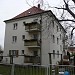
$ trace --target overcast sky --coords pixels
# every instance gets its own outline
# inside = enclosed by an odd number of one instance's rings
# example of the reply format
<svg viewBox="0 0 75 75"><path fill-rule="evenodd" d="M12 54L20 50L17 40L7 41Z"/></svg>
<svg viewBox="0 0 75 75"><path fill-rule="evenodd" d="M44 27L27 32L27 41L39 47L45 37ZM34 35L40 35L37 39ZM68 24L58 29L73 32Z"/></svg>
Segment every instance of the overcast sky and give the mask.
<svg viewBox="0 0 75 75"><path fill-rule="evenodd" d="M30 5L27 4L25 0L0 0L0 44L3 48L4 47L4 43L5 31L5 23L2 21L7 20L21 13L31 7L29 5L33 6L33 5L32 1L34 0L27 0L29 4ZM44 0L47 1L51 6L60 5L60 0ZM37 5L35 2L34 4L37 6ZM35 1L36 3L36 0ZM39 1L40 0L38 0L38 1Z"/></svg>

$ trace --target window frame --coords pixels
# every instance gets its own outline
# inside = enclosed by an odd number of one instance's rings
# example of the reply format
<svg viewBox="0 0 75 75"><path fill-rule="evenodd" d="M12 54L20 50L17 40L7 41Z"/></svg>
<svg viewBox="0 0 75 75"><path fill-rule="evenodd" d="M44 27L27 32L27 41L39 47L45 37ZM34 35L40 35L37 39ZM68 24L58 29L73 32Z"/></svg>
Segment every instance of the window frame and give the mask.
<svg viewBox="0 0 75 75"><path fill-rule="evenodd" d="M16 30L18 26L18 23L14 23L13 26L13 30Z"/></svg>
<svg viewBox="0 0 75 75"><path fill-rule="evenodd" d="M57 33L59 30L59 26L57 24L57 28L56 26L57 29Z"/></svg>
<svg viewBox="0 0 75 75"><path fill-rule="evenodd" d="M17 36L12 36L12 43L16 43L17 41Z"/></svg>
<svg viewBox="0 0 75 75"><path fill-rule="evenodd" d="M23 53L21 54L24 54L24 50L20 51Z"/></svg>
<svg viewBox="0 0 75 75"><path fill-rule="evenodd" d="M55 50L53 50L53 59L55 59Z"/></svg>
<svg viewBox="0 0 75 75"><path fill-rule="evenodd" d="M59 38L57 36L57 44L59 44Z"/></svg>
<svg viewBox="0 0 75 75"><path fill-rule="evenodd" d="M9 56L18 57L19 55L19 50L9 50Z"/></svg>
<svg viewBox="0 0 75 75"><path fill-rule="evenodd" d="M22 35L22 40L25 40L25 35Z"/></svg>
<svg viewBox="0 0 75 75"><path fill-rule="evenodd" d="M57 58L59 58L59 51L57 51Z"/></svg>
<svg viewBox="0 0 75 75"><path fill-rule="evenodd" d="M55 36L53 34L53 38L51 39L53 39L53 43L55 43Z"/></svg>

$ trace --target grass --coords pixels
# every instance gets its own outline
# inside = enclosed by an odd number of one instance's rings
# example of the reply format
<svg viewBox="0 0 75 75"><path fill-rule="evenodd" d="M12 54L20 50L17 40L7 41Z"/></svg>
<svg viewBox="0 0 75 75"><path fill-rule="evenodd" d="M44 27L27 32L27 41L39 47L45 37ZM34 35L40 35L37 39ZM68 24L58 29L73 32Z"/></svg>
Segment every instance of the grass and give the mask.
<svg viewBox="0 0 75 75"><path fill-rule="evenodd" d="M0 74L5 75L10 75L11 73L11 66L4 65L0 65Z"/></svg>
<svg viewBox="0 0 75 75"><path fill-rule="evenodd" d="M46 71L47 72L45 67L41 67L29 66L15 66L14 72L15 70L14 74L17 75L46 75ZM11 65L0 65L0 74L5 75L11 75L11 67L12 69Z"/></svg>
<svg viewBox="0 0 75 75"><path fill-rule="evenodd" d="M46 67L42 67L38 66L39 67L33 66L25 66L19 65L15 65L14 74L15 75L46 75L47 73L47 68ZM12 67L13 66L9 65L0 64L0 74L5 75L11 75L11 71ZM72 67L70 72L72 74L70 75L75 75L74 72L71 71L74 71ZM48 72L49 74L51 70L48 70ZM57 67L55 70L57 71ZM56 71L55 74L57 73ZM69 68L68 67L68 69L69 69Z"/></svg>
<svg viewBox="0 0 75 75"><path fill-rule="evenodd" d="M34 67L29 66L25 67L16 67L15 70L15 75L45 75L46 73L46 69L44 68L38 67Z"/></svg>

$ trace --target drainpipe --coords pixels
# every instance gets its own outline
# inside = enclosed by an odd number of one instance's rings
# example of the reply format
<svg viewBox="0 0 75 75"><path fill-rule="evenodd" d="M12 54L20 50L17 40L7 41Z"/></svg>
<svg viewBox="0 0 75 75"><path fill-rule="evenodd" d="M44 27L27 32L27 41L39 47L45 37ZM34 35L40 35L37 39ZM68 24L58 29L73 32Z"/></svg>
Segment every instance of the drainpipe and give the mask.
<svg viewBox="0 0 75 75"><path fill-rule="evenodd" d="M42 61L41 62L42 56L42 50L41 52L42 48L42 14L40 14L40 19L41 17L40 24L40 65Z"/></svg>

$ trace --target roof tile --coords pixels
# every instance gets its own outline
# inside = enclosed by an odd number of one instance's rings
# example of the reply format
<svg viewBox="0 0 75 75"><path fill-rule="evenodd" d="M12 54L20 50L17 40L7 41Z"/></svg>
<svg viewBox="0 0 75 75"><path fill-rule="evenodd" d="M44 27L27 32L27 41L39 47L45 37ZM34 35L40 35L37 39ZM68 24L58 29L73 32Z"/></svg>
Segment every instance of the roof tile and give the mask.
<svg viewBox="0 0 75 75"><path fill-rule="evenodd" d="M33 6L33 7L29 9L18 15L11 19L14 19L23 17L35 14L44 12L45 11L37 7Z"/></svg>

